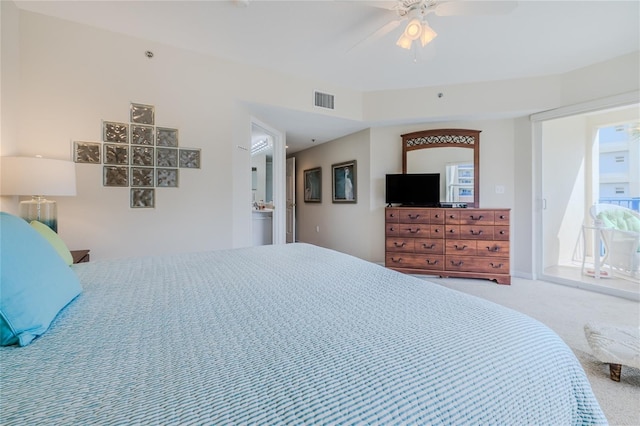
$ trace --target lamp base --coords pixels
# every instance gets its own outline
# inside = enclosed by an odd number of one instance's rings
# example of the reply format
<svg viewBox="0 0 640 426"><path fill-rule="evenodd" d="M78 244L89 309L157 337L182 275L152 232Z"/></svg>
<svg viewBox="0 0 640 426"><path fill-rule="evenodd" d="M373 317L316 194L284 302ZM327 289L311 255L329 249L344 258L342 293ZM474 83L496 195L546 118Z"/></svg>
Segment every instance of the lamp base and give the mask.
<svg viewBox="0 0 640 426"><path fill-rule="evenodd" d="M30 200L21 201L19 205L19 215L28 222L36 220L48 226L55 232L57 232L57 205L55 201L45 199L45 197L35 196Z"/></svg>

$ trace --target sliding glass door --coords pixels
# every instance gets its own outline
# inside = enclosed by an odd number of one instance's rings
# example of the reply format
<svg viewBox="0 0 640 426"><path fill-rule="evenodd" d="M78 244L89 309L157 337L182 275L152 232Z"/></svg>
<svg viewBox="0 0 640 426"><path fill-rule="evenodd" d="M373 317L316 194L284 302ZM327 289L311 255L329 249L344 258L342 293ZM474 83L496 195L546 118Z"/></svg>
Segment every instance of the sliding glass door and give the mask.
<svg viewBox="0 0 640 426"><path fill-rule="evenodd" d="M599 264L603 251L599 235L593 226L591 207L597 203L611 203L637 209L640 201L640 141L638 137L638 125L640 121L638 105L630 107L585 113L545 120L540 123L541 140L540 153L541 235L540 273L546 279L589 288L599 287L615 294L621 292L639 292L640 284L624 277L615 275Z"/></svg>

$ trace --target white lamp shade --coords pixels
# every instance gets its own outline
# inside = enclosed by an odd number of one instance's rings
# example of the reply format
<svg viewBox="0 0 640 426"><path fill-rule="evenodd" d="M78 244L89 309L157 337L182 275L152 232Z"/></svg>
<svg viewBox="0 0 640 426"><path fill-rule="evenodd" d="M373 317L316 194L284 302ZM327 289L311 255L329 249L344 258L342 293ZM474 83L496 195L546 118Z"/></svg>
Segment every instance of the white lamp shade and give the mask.
<svg viewBox="0 0 640 426"><path fill-rule="evenodd" d="M76 185L75 162L37 157L1 157L1 195L44 196L76 196Z"/></svg>

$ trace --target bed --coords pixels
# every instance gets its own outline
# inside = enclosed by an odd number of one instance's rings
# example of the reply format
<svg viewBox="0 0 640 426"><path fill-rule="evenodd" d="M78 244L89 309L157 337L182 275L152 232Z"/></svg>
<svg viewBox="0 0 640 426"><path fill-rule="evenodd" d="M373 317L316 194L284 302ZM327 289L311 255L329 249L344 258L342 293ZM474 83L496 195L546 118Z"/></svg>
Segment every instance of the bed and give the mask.
<svg viewBox="0 0 640 426"><path fill-rule="evenodd" d="M82 285L82 293L62 309L46 332L26 346L1 347L0 423L4 425L31 424L63 425L88 424L280 424L607 424L582 368L567 345L546 326L518 312L331 250L301 243L174 255L98 261L70 266Z"/></svg>

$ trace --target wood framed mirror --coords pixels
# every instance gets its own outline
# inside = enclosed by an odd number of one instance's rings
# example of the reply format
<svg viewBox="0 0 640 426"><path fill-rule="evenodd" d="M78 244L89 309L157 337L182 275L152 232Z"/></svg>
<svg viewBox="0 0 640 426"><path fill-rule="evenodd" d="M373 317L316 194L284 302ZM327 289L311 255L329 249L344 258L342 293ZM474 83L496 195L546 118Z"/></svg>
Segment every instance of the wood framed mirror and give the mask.
<svg viewBox="0 0 640 426"><path fill-rule="evenodd" d="M480 131L464 129L436 129L414 132L402 135L402 141L403 173L439 173L441 177L440 182L440 194L441 202L466 203L468 207L479 207L479 139Z"/></svg>

